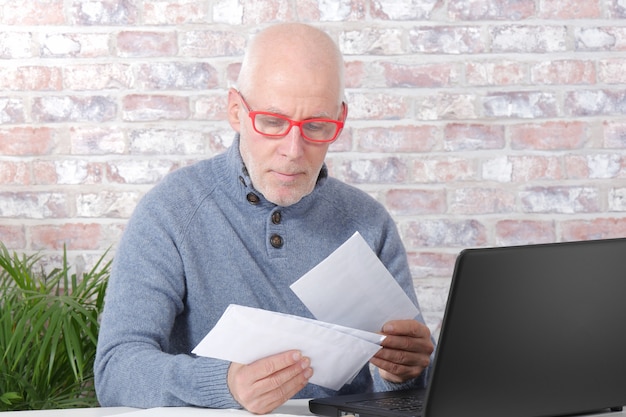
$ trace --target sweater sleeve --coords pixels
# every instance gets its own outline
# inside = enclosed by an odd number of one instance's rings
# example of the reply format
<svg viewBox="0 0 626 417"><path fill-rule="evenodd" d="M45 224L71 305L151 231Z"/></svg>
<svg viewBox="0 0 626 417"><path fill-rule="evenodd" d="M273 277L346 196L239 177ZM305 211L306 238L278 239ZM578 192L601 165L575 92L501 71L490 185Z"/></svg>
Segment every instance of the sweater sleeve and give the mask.
<svg viewBox="0 0 626 417"><path fill-rule="evenodd" d="M130 406L144 408L160 406L199 406L217 408L236 408L240 407L229 392L226 379L229 363L213 359L197 357L184 353L180 346L188 344L184 335L172 334L175 321L185 309L186 290L183 266L176 246L175 229L168 221L171 215L164 215L144 199L138 206L129 222L116 253L107 292L99 336L95 370L95 387L101 406Z"/></svg>
<svg viewBox="0 0 626 417"><path fill-rule="evenodd" d="M414 286L405 248L402 242L396 226L390 215L385 212L382 216L385 220L380 223L383 225L379 244L377 250L377 254L383 263L417 307L419 312L415 319L425 324L421 311ZM418 377L400 384L387 381L381 377L377 369L373 370L374 391L388 391L419 387L424 387L427 385L430 365Z"/></svg>

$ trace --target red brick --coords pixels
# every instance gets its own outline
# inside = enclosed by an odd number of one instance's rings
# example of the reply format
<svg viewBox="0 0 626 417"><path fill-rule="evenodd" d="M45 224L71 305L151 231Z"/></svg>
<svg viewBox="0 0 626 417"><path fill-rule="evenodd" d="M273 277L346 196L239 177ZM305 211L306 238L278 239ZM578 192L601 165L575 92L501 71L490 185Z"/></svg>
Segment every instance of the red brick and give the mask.
<svg viewBox="0 0 626 417"><path fill-rule="evenodd" d="M569 155L565 157L565 164L569 178L578 179L599 179L622 178L626 177L626 167L624 167L626 160L623 156L616 154L593 154L589 155Z"/></svg>
<svg viewBox="0 0 626 417"><path fill-rule="evenodd" d="M151 158L152 159L142 159L113 161L107 163L107 175L108 181L112 183L129 184L155 184L161 180L166 175L179 167L176 162Z"/></svg>
<svg viewBox="0 0 626 417"><path fill-rule="evenodd" d="M12 250L26 249L26 245L27 243L26 238L25 227L8 224L0 224L0 243L4 245L7 249Z"/></svg>
<svg viewBox="0 0 626 417"><path fill-rule="evenodd" d="M528 75L528 65L524 63L503 60L495 62L491 61L485 62L468 62L465 67L466 79L468 84L480 86L489 86L493 85L498 86L526 84Z"/></svg>
<svg viewBox="0 0 626 417"><path fill-rule="evenodd" d="M493 181L503 183L507 183L512 181L513 166L511 160L505 155L501 155L482 161L481 174L481 178L486 181Z"/></svg>
<svg viewBox="0 0 626 417"><path fill-rule="evenodd" d="M626 122L616 121L607 121L603 123L603 148L626 149Z"/></svg>
<svg viewBox="0 0 626 417"><path fill-rule="evenodd" d="M364 20L368 11L368 0L339 0L332 2L328 2L324 0L302 0L295 3L298 17L302 21L316 22L335 21L345 22L346 21L355 21Z"/></svg>
<svg viewBox="0 0 626 417"><path fill-rule="evenodd" d="M81 193L76 196L76 216L84 218L119 218L128 219L131 215L133 211L143 194L137 191L122 192L118 191L101 191L96 193Z"/></svg>
<svg viewBox="0 0 626 417"><path fill-rule="evenodd" d="M368 55L393 55L406 53L403 46L403 33L400 29L388 28L365 27L359 30L351 30L340 33L339 38L339 45L343 53L347 55L357 54Z"/></svg>
<svg viewBox="0 0 626 417"><path fill-rule="evenodd" d="M176 25L196 23L204 23L208 21L208 7L206 1L195 0L179 1L175 2L167 1L153 1L143 3L143 23L151 25Z"/></svg>
<svg viewBox="0 0 626 417"><path fill-rule="evenodd" d="M626 212L626 186L621 188L613 188L609 190L608 201L608 211L613 212Z"/></svg>
<svg viewBox="0 0 626 417"><path fill-rule="evenodd" d="M69 184L73 185L102 183L103 169L100 163L89 162L84 160L56 160L54 161L37 161L33 162L33 168L34 183L42 185Z"/></svg>
<svg viewBox="0 0 626 417"><path fill-rule="evenodd" d="M205 153L201 155L197 155L197 160L204 159L218 154L224 152L227 148L231 146L234 140L234 136L231 129L221 130L206 133L206 142L205 140L206 148ZM189 159L190 162L194 161L193 159Z"/></svg>
<svg viewBox="0 0 626 417"><path fill-rule="evenodd" d="M165 32L125 31L118 34L117 39L117 48L119 56L126 57L163 57L174 56L178 53L177 36L176 32Z"/></svg>
<svg viewBox="0 0 626 417"><path fill-rule="evenodd" d="M577 155L566 157L565 163L566 165L566 170L568 177L573 179L588 178L589 174L589 167L586 158L583 156Z"/></svg>
<svg viewBox="0 0 626 417"><path fill-rule="evenodd" d="M446 63L440 64L407 64L392 62L381 62L383 68L387 87L449 87L458 84L459 80L459 72L457 68L457 64L450 64Z"/></svg>
<svg viewBox="0 0 626 417"><path fill-rule="evenodd" d="M450 93L442 91L436 94L432 94L421 96L415 99L416 114L415 118L419 120L450 120L473 119L479 118L476 110L479 97L475 94Z"/></svg>
<svg viewBox="0 0 626 417"><path fill-rule="evenodd" d="M608 3L608 8L609 18L618 19L622 19L626 18L626 5L620 0L610 0Z"/></svg>
<svg viewBox="0 0 626 417"><path fill-rule="evenodd" d="M616 59L608 59L599 61L599 75L598 77L600 82L610 84L622 84L626 83L626 60L624 59L614 58Z"/></svg>
<svg viewBox="0 0 626 417"><path fill-rule="evenodd" d="M412 170L413 174L411 180L415 183L434 183L436 184L463 181L477 180L476 163L468 158L437 158L433 156L429 156L422 160L412 159L413 164Z"/></svg>
<svg viewBox="0 0 626 417"><path fill-rule="evenodd" d="M451 277L453 272L454 266L456 260L457 254L429 252L418 252L408 251L407 254L413 278L444 277ZM424 308L421 304L420 307Z"/></svg>
<svg viewBox="0 0 626 417"><path fill-rule="evenodd" d="M96 0L86 2L82 0L72 0L69 9L70 22L76 25L125 25L132 26L138 24L140 15L139 4L132 0Z"/></svg>
<svg viewBox="0 0 626 417"><path fill-rule="evenodd" d="M487 52L487 47L484 42L481 29L477 27L439 26L415 27L409 31L409 51L416 53L451 54L470 54Z"/></svg>
<svg viewBox="0 0 626 417"><path fill-rule="evenodd" d="M451 151L476 150L493 149L502 149L505 145L505 132L503 126L493 125L469 124L459 124L453 123L446 125L444 133L444 149Z"/></svg>
<svg viewBox="0 0 626 417"><path fill-rule="evenodd" d="M298 19L292 2L288 0L243 0L243 23L247 25L257 25L263 23L282 21L293 21Z"/></svg>
<svg viewBox="0 0 626 417"><path fill-rule="evenodd" d="M195 98L192 104L193 114L193 118L199 120L207 120L224 121L227 117L227 98L226 94L221 94L218 96L200 96Z"/></svg>
<svg viewBox="0 0 626 417"><path fill-rule="evenodd" d="M39 128L27 127L16 127L8 129L0 129L0 155L14 155L18 156L35 155L43 155L48 154L54 149L55 141L54 131L52 129L43 127Z"/></svg>
<svg viewBox="0 0 626 417"><path fill-rule="evenodd" d="M204 58L205 57L234 56L243 55L244 49L246 45L246 38L242 35L233 31L225 31L197 30L195 31L182 32L180 35L180 54L184 56Z"/></svg>
<svg viewBox="0 0 626 417"><path fill-rule="evenodd" d="M387 158L373 158L354 160L344 160L340 166L335 166L334 169L337 175L341 177L346 181L350 183L362 184L369 183L387 183L396 184L404 182L407 178L407 167L404 161L395 157Z"/></svg>
<svg viewBox="0 0 626 417"><path fill-rule="evenodd" d="M619 218L601 217L590 220L575 220L563 221L561 224L561 232L562 240L567 241L587 240L598 239L620 238L626 236L626 218Z"/></svg>
<svg viewBox="0 0 626 417"><path fill-rule="evenodd" d="M373 18L397 21L408 20L428 20L438 3L436 0L406 1L382 0L374 0L372 3L372 9L371 11Z"/></svg>
<svg viewBox="0 0 626 417"><path fill-rule="evenodd" d="M132 87L134 75L130 66L125 64L110 63L108 64L96 64L68 65L64 70L64 80L65 88L71 90L94 90L117 89L127 89Z"/></svg>
<svg viewBox="0 0 626 417"><path fill-rule="evenodd" d="M517 118L546 118L558 116L558 98L556 93L550 92L531 91L529 92L524 91L522 92L507 92L489 93L484 97L483 106L484 112L487 117L496 117L500 118L504 117Z"/></svg>
<svg viewBox="0 0 626 417"><path fill-rule="evenodd" d="M482 246L487 243L487 229L485 225L476 220L433 219L420 219L422 220L408 223L404 234L404 238L409 248L428 247L461 247L461 248Z"/></svg>
<svg viewBox="0 0 626 417"><path fill-rule="evenodd" d="M206 143L209 141L207 133L200 131L177 129L153 128L145 128L143 129L135 129L129 133L129 152L133 155L204 155L206 152Z"/></svg>
<svg viewBox="0 0 626 417"><path fill-rule="evenodd" d="M157 95L129 95L123 98L123 120L128 121L140 121L169 120L175 120L188 119L190 116L189 99L185 97Z"/></svg>
<svg viewBox="0 0 626 417"><path fill-rule="evenodd" d="M329 148L329 154L332 155L332 153L341 152L345 152L353 150L353 142L357 142L354 138L353 130L350 126L349 122L344 128L335 142L333 142Z"/></svg>
<svg viewBox="0 0 626 417"><path fill-rule="evenodd" d="M533 65L530 70L531 76L531 82L539 84L596 84L596 73L594 61L564 60L557 61L546 61Z"/></svg>
<svg viewBox="0 0 626 417"><path fill-rule="evenodd" d="M507 246L531 244L549 243L556 241L556 225L554 221L520 220L504 220L496 222L496 245L501 246Z"/></svg>
<svg viewBox="0 0 626 417"><path fill-rule="evenodd" d="M492 40L492 52L542 53L557 52L563 52L567 51L568 41L568 35L566 26L555 26L545 25L541 26L521 25L504 25L494 27L490 30L489 36Z"/></svg>
<svg viewBox="0 0 626 417"><path fill-rule="evenodd" d="M64 14L64 0L30 0L26 2L10 1L0 6L0 22L5 25L13 25L17 26L22 25L26 26L39 25L61 25L65 23Z"/></svg>
<svg viewBox="0 0 626 417"><path fill-rule="evenodd" d="M573 32L574 36L575 47L577 51L622 51L626 50L626 28L618 26L590 26L583 26L581 27L576 27Z"/></svg>
<svg viewBox="0 0 626 417"><path fill-rule="evenodd" d="M615 89L613 90L579 90L567 92L565 97L564 108L566 115L573 116L588 116L607 115L624 114L626 111L623 104L626 100L626 90Z"/></svg>
<svg viewBox="0 0 626 417"><path fill-rule="evenodd" d="M43 40L41 54L45 57L59 57L63 58L72 57L88 58L105 57L110 55L109 44L111 41L111 35L107 33L55 33L53 34L46 34Z"/></svg>
<svg viewBox="0 0 626 417"><path fill-rule="evenodd" d="M72 223L61 225L47 225L35 226L31 228L33 250L61 250L65 247L69 250L94 250L98 249L102 234L101 225L96 223L86 224Z"/></svg>
<svg viewBox="0 0 626 417"><path fill-rule="evenodd" d="M0 185L30 185L31 183L30 164L23 162L0 161Z"/></svg>
<svg viewBox="0 0 626 417"><path fill-rule="evenodd" d="M440 141L437 128L432 126L401 125L389 128L383 127L376 127L359 129L355 129L354 133L358 140L357 148L361 151L368 152L427 152L434 149Z"/></svg>
<svg viewBox="0 0 626 417"><path fill-rule="evenodd" d="M565 176L562 166L562 162L560 158L556 156L543 156L525 155L523 156L510 156L509 159L512 164L512 181L522 183L533 181L543 181L562 180Z"/></svg>
<svg viewBox="0 0 626 417"><path fill-rule="evenodd" d="M24 123L26 119L24 104L23 100L19 98L0 98L0 124L15 124Z"/></svg>
<svg viewBox="0 0 626 417"><path fill-rule="evenodd" d="M412 215L435 214L441 214L445 213L447 207L446 200L446 194L445 190L431 190L409 189L391 189L385 195L385 205L393 215Z"/></svg>
<svg viewBox="0 0 626 417"><path fill-rule="evenodd" d="M4 218L23 219L23 218L34 219L48 219L65 218L69 216L69 209L66 195L61 193L51 192L0 192L0 212Z"/></svg>
<svg viewBox="0 0 626 417"><path fill-rule="evenodd" d="M136 87L148 90L156 89L159 90L203 90L218 87L218 77L217 70L211 65L207 63L197 63L173 62L171 63L153 63L140 66L137 74Z"/></svg>
<svg viewBox="0 0 626 417"><path fill-rule="evenodd" d="M515 209L515 202L516 196L505 189L499 189L478 187L480 188L457 188L452 191L450 197L449 209L450 213L468 214L512 213Z"/></svg>
<svg viewBox="0 0 626 417"><path fill-rule="evenodd" d="M357 88L363 86L367 82L366 78L367 74L367 70L368 64L362 61L346 61L345 66L345 84L346 88Z"/></svg>
<svg viewBox="0 0 626 417"><path fill-rule="evenodd" d="M556 150L579 149L585 146L588 140L587 135L588 125L584 122L548 122L537 124L532 124L514 125L509 128L511 139L511 148L516 149L549 150Z"/></svg>
<svg viewBox="0 0 626 417"><path fill-rule="evenodd" d="M541 2L541 8L539 14L539 18L550 19L570 20L573 19L593 19L600 18L601 16L602 5L600 0L587 0L580 2L574 2L563 0L553 0Z"/></svg>
<svg viewBox="0 0 626 417"><path fill-rule="evenodd" d="M110 97L100 96L47 96L34 98L33 109L33 119L38 122L49 122L53 123L60 122L100 122L111 121L116 116L117 110L116 100Z"/></svg>
<svg viewBox="0 0 626 417"><path fill-rule="evenodd" d="M526 190L520 192L520 206L523 211L529 213L560 213L564 214L583 213L590 213L599 212L601 208L599 198L599 191L595 188L591 187L561 186L549 186L545 187L532 187Z"/></svg>
<svg viewBox="0 0 626 417"><path fill-rule="evenodd" d="M526 0L476 0L469 2L466 0L450 0L448 7L448 13L453 19L478 21L476 20L521 20L533 17L536 13L534 1Z"/></svg>
<svg viewBox="0 0 626 417"><path fill-rule="evenodd" d="M0 67L0 89L16 91L58 91L62 89L62 78L61 69L56 67L34 66L20 66L16 67Z"/></svg>
<svg viewBox="0 0 626 417"><path fill-rule="evenodd" d="M381 93L373 93L367 94L357 93L348 97L349 109L349 118L353 120L364 119L380 119L378 120L401 119L406 118L409 110L409 101L407 97L403 95L396 95Z"/></svg>
<svg viewBox="0 0 626 417"><path fill-rule="evenodd" d="M118 127L112 126L103 128L95 126L80 126L70 128L69 132L70 148L70 153L74 155L100 155L121 154L126 152L127 145L124 132Z"/></svg>
<svg viewBox="0 0 626 417"><path fill-rule="evenodd" d="M236 62L234 63L228 64L226 71L226 76L227 82L229 86L236 86L236 82L241 68L241 64L240 62Z"/></svg>

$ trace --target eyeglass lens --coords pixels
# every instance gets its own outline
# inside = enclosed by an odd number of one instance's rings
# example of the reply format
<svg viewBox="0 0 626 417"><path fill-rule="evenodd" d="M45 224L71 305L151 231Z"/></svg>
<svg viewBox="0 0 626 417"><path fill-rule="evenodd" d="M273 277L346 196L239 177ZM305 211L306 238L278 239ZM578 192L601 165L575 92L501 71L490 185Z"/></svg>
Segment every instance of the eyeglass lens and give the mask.
<svg viewBox="0 0 626 417"><path fill-rule="evenodd" d="M288 133L292 125L289 119L281 117L277 115L255 114L253 119L254 127L259 133L270 136L283 136ZM304 137L316 141L329 141L335 138L339 125L332 121L317 120L312 120L301 123L301 132Z"/></svg>

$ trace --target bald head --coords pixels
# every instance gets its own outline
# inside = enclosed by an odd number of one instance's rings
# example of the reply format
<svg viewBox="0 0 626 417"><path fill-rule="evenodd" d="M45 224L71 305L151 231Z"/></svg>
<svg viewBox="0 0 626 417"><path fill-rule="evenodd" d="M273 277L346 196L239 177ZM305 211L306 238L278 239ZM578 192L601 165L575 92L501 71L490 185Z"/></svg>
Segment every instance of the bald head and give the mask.
<svg viewBox="0 0 626 417"><path fill-rule="evenodd" d="M334 41L323 31L309 25L297 23L287 23L272 26L260 32L254 37L249 45L243 60L236 87L246 96L252 93L257 84L267 82L267 76L274 77L275 81L289 83L292 79L305 80L324 89L333 89L337 91L339 101L343 100L344 80L344 65L342 55Z"/></svg>

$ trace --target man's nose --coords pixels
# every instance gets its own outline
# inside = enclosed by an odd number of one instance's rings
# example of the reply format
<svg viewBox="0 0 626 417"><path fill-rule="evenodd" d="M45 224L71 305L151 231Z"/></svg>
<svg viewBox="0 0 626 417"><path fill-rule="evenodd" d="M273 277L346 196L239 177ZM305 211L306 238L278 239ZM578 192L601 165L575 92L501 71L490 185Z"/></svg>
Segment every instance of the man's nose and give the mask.
<svg viewBox="0 0 626 417"><path fill-rule="evenodd" d="M292 126L292 127L282 141L282 150L285 155L292 158L296 158L302 155L304 151L305 140L302 136L300 127L296 126Z"/></svg>

